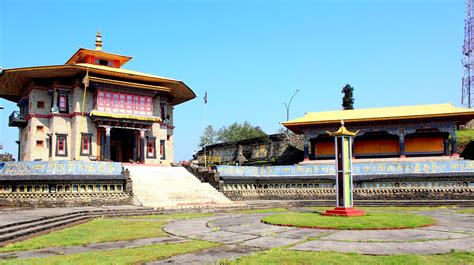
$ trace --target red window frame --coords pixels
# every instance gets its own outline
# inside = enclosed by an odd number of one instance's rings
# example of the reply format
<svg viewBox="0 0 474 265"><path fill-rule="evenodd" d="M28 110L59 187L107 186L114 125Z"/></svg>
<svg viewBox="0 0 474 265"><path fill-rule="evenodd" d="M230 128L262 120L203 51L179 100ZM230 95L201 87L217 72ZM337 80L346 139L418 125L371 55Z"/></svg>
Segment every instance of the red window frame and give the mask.
<svg viewBox="0 0 474 265"><path fill-rule="evenodd" d="M139 110L139 105L140 103L139 98L141 97L137 96L133 96L133 104L134 108L132 109L137 110Z"/></svg>
<svg viewBox="0 0 474 265"><path fill-rule="evenodd" d="M144 111L145 109L146 100L145 97L141 96L140 98L140 102L139 104L140 110Z"/></svg>
<svg viewBox="0 0 474 265"><path fill-rule="evenodd" d="M59 138L61 139L58 139L57 144L57 154L61 155L65 155L65 143L66 139L62 138Z"/></svg>
<svg viewBox="0 0 474 265"><path fill-rule="evenodd" d="M100 91L99 91L97 95L97 105L100 107L104 107L105 105L105 99L104 92Z"/></svg>
<svg viewBox="0 0 474 265"><path fill-rule="evenodd" d="M148 156L150 157L154 156L154 145L153 141L148 141L147 144L147 148Z"/></svg>
<svg viewBox="0 0 474 265"><path fill-rule="evenodd" d="M106 107L110 107L111 105L111 98L112 96L110 92L105 92L105 103Z"/></svg>
<svg viewBox="0 0 474 265"><path fill-rule="evenodd" d="M82 140L81 144L82 146L81 151L82 149L82 154L89 154L90 152L90 138L88 137L83 137Z"/></svg>
<svg viewBox="0 0 474 265"><path fill-rule="evenodd" d="M59 95L58 98L58 105L59 111L65 112L66 110L67 112L67 96L65 95Z"/></svg>
<svg viewBox="0 0 474 265"><path fill-rule="evenodd" d="M145 109L147 112L151 112L152 110L152 98L150 97L146 97Z"/></svg>
<svg viewBox="0 0 474 265"><path fill-rule="evenodd" d="M121 109L125 109L125 99L126 95L124 94L119 94L120 98L119 101L120 103L119 108Z"/></svg>
<svg viewBox="0 0 474 265"><path fill-rule="evenodd" d="M101 91L97 91L97 107L102 110L105 107L112 108L114 112L123 112L129 109L128 114L131 111L136 114L146 112L146 114L150 114L153 110L152 97L121 93L116 93Z"/></svg>

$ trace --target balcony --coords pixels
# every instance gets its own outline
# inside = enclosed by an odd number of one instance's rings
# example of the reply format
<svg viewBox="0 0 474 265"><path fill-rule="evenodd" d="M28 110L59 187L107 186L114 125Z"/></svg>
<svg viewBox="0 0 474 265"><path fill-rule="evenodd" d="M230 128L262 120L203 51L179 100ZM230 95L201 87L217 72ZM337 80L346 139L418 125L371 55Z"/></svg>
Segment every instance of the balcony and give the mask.
<svg viewBox="0 0 474 265"><path fill-rule="evenodd" d="M12 127L19 127L21 128L27 125L26 116L27 115L22 114L18 111L13 111L9 117L9 126Z"/></svg>

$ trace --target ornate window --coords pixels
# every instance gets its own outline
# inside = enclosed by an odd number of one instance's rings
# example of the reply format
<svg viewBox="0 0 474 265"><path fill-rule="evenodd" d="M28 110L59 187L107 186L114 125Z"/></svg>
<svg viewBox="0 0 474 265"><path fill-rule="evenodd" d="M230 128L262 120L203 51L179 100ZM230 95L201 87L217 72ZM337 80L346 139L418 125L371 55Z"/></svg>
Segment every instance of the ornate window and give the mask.
<svg viewBox="0 0 474 265"><path fill-rule="evenodd" d="M67 156L67 134L61 134L57 133L56 136L56 156Z"/></svg>
<svg viewBox="0 0 474 265"><path fill-rule="evenodd" d="M81 155L84 156L88 156L92 155L91 149L92 151L91 145L92 133L82 133L81 144Z"/></svg>
<svg viewBox="0 0 474 265"><path fill-rule="evenodd" d="M59 92L61 93L58 96L58 109L60 113L67 113L68 111L68 98L67 94Z"/></svg>
<svg viewBox="0 0 474 265"><path fill-rule="evenodd" d="M148 96L142 96L123 93L110 92L106 91L97 91L97 110L102 111L107 111L119 113L124 113L144 115L153 115L152 97Z"/></svg>
<svg viewBox="0 0 474 265"><path fill-rule="evenodd" d="M147 136L146 147L146 158L150 158L155 159L156 157L156 138L152 136Z"/></svg>

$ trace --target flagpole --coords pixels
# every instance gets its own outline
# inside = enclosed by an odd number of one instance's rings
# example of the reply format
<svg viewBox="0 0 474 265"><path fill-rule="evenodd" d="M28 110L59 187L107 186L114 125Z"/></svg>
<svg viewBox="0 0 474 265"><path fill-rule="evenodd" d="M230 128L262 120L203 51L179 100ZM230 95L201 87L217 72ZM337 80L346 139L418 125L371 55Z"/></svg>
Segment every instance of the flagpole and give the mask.
<svg viewBox="0 0 474 265"><path fill-rule="evenodd" d="M204 132L205 134L207 123L207 90L205 96L204 113ZM206 151L207 141L204 146L204 154L205 166L206 171L207 169L207 156Z"/></svg>
<svg viewBox="0 0 474 265"><path fill-rule="evenodd" d="M84 88L84 92L82 105L81 116L81 126L80 133L82 133L84 129L84 121L85 123L84 113L86 97L87 88L89 85L89 78L88 73L89 69L87 68L86 76L83 78ZM82 146L82 134L80 134L79 136L80 142L79 140L78 156L79 158L81 150ZM89 141L89 148L90 150L90 145L91 143ZM76 142L77 144L77 139Z"/></svg>

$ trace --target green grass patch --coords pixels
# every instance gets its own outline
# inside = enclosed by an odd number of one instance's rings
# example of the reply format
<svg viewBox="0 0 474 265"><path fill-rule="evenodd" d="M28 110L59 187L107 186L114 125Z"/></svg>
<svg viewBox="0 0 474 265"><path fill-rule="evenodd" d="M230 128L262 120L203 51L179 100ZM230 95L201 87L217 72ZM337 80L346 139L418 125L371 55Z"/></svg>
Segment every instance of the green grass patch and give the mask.
<svg viewBox="0 0 474 265"><path fill-rule="evenodd" d="M125 218L130 219L186 219L197 218L214 216L214 213L178 213L176 214L164 214L150 215L132 216L128 216Z"/></svg>
<svg viewBox="0 0 474 265"><path fill-rule="evenodd" d="M458 145L463 147L467 145L469 142L474 140L474 130L472 129L462 129L464 130L460 130L456 131L456 136Z"/></svg>
<svg viewBox="0 0 474 265"><path fill-rule="evenodd" d="M7 252L46 248L55 247L85 245L89 244L107 242L129 240L144 238L168 236L161 228L168 222L164 220L149 221L129 220L99 219L94 219L89 222L72 227L64 229L16 243L10 244L0 248L0 252Z"/></svg>
<svg viewBox="0 0 474 265"><path fill-rule="evenodd" d="M474 214L474 209L464 209L463 210L459 210L455 211L458 213L467 214Z"/></svg>
<svg viewBox="0 0 474 265"><path fill-rule="evenodd" d="M268 208L266 209L253 209L243 210L231 211L231 213L248 214L265 213L283 212L288 212L289 210L285 208Z"/></svg>
<svg viewBox="0 0 474 265"><path fill-rule="evenodd" d="M361 209L367 211L420 211L429 211L447 209L455 209L458 207L454 206L410 206L406 207L396 206L391 206L369 207L358 207L356 206L357 209ZM333 207L314 206L316 207L307 207L309 208L319 212L325 211L330 209L334 209L334 207Z"/></svg>
<svg viewBox="0 0 474 265"><path fill-rule="evenodd" d="M445 254L435 255L385 255L381 256L365 255L354 253L320 252L292 251L285 249L277 248L247 256L242 257L234 261L227 262L227 264L315 264L340 264L344 265L349 264L391 264L395 265L402 264L449 264L474 264L474 252L453 252Z"/></svg>
<svg viewBox="0 0 474 265"><path fill-rule="evenodd" d="M388 228L392 229L399 228L411 228L434 224L436 221L431 217L414 214L391 212L367 212L365 216L353 217L323 216L317 213L309 213L289 212L287 213L282 213L269 216L263 218L262 221L272 224L288 225L325 228L331 228L344 230L359 229L379 229Z"/></svg>
<svg viewBox="0 0 474 265"><path fill-rule="evenodd" d="M190 242L167 244L158 244L141 247L125 249L102 251L86 252L77 254L61 255L43 258L21 259L13 259L0 261L0 264L36 264L40 265L45 264L140 264L152 261L164 259L177 255L182 254L200 251L201 250L218 246L220 244L204 241L192 241Z"/></svg>

